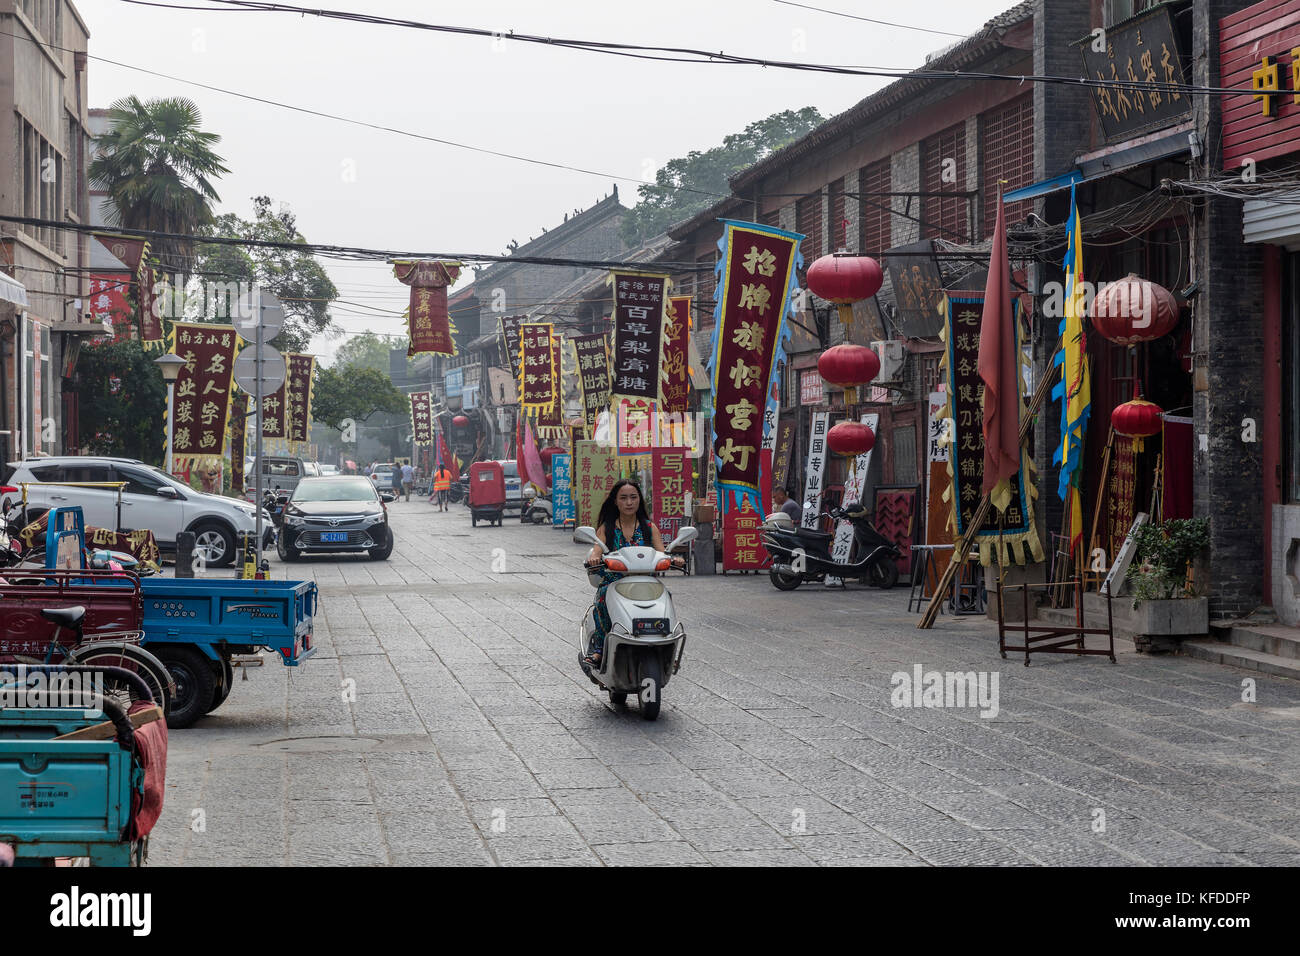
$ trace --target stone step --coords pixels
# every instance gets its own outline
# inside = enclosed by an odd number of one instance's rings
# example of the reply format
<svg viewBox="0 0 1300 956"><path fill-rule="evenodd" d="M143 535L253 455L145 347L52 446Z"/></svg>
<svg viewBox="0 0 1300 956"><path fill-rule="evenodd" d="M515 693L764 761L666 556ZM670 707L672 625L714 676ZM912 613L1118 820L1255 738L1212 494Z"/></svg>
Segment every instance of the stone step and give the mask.
<svg viewBox="0 0 1300 956"><path fill-rule="evenodd" d="M1286 657L1225 643L1211 638L1183 639L1179 644L1180 653L1190 657L1228 665L1272 675L1300 680L1300 660Z"/></svg>
<svg viewBox="0 0 1300 956"><path fill-rule="evenodd" d="M1238 626L1235 622L1224 625L1211 625L1211 633L1220 641L1235 646L1293 660L1300 660L1300 628L1292 628L1281 625Z"/></svg>
<svg viewBox="0 0 1300 956"><path fill-rule="evenodd" d="M1061 608L1039 607L1037 614L1038 620L1050 624L1064 626L1074 625L1076 621L1075 609L1071 608ZM1112 623L1115 636L1130 638L1134 635L1132 616L1124 614L1121 610L1130 607L1117 600L1112 606ZM1089 606L1090 602L1085 601L1084 614L1084 623L1087 628L1105 627L1107 618L1103 601L1100 606Z"/></svg>

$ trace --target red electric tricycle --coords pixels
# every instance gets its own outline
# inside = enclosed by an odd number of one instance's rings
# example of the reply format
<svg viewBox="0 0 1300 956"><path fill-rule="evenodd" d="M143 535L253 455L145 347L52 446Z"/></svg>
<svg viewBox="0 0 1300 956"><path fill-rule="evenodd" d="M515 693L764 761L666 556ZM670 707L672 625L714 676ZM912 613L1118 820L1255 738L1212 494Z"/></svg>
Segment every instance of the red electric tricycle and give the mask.
<svg viewBox="0 0 1300 956"><path fill-rule="evenodd" d="M469 502L472 526L476 526L480 519L498 526L502 526L506 497L504 470L499 461L482 461L470 464L469 475Z"/></svg>

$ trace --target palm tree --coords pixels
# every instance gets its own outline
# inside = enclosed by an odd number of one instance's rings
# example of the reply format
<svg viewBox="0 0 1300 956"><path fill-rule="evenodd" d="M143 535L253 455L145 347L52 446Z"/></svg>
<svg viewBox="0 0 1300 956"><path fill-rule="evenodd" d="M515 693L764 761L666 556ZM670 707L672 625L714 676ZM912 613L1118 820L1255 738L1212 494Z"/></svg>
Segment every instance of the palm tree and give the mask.
<svg viewBox="0 0 1300 956"><path fill-rule="evenodd" d="M87 171L93 185L109 193L108 219L113 226L194 235L213 219L212 203L220 201L211 180L229 171L212 148L221 136L201 130L201 114L195 102L185 98L164 98L143 102L134 95L115 101L108 112L109 130L95 139L97 155ZM182 272L193 253L193 241L156 241L151 244L165 265Z"/></svg>

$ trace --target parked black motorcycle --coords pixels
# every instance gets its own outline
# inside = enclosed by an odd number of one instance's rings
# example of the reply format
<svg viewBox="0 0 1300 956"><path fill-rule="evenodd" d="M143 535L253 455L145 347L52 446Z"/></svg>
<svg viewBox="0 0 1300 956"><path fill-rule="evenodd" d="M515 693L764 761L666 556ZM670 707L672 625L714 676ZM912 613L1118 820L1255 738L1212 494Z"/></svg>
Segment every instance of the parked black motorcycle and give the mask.
<svg viewBox="0 0 1300 956"><path fill-rule="evenodd" d="M831 554L834 535L793 526L783 527L779 521L768 521L764 526L762 541L773 562L769 574L773 585L780 590L794 590L804 582L821 581L828 577L859 580L863 583L882 589L893 588L900 575L896 563L902 556L900 549L876 530L867 517L866 509L854 502L828 512L833 519L846 519L851 522L854 536L852 554L860 555L859 560L842 563L836 561Z"/></svg>
<svg viewBox="0 0 1300 956"><path fill-rule="evenodd" d="M264 490L262 506L270 515L276 530L282 529L285 509L292 493L282 490L278 488Z"/></svg>

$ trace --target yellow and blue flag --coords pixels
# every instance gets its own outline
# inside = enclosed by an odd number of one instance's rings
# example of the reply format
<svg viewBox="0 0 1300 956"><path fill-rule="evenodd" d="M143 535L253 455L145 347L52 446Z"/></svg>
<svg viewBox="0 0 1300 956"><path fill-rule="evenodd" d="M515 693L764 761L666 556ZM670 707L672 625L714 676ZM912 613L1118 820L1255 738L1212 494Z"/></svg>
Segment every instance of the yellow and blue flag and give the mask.
<svg viewBox="0 0 1300 956"><path fill-rule="evenodd" d="M1083 324L1084 303L1082 257L1082 231L1072 185L1066 258L1064 263L1065 285L1063 316L1059 328L1063 344L1053 363L1061 368L1061 379L1053 388L1053 400L1061 400L1061 443L1054 455L1054 464L1059 465L1058 495L1069 506L1071 553L1075 551L1083 533L1082 505L1079 484L1083 444L1091 406L1090 375Z"/></svg>

